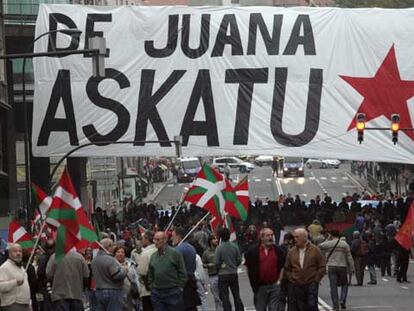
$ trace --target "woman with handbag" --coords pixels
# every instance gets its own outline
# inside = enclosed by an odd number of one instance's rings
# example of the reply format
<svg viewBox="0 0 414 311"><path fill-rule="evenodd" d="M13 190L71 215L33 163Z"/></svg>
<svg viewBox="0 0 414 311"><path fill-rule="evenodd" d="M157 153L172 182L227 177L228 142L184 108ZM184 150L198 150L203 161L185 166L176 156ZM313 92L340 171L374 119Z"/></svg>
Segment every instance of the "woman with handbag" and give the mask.
<svg viewBox="0 0 414 311"><path fill-rule="evenodd" d="M130 259L126 258L126 252L125 247L121 246L116 246L114 250L114 257L124 269L127 273L127 277L124 279L123 292L123 311L140 311L139 289L138 286L138 274L136 268L136 263Z"/></svg>

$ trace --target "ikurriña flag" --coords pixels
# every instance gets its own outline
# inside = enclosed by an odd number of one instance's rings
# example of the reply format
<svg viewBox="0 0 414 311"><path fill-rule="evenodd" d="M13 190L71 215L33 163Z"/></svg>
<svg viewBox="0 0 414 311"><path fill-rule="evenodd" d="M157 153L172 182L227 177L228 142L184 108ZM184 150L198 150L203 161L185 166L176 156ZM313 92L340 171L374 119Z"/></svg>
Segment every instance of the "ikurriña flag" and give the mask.
<svg viewBox="0 0 414 311"><path fill-rule="evenodd" d="M20 223L16 220L12 220L9 225L8 240L9 243L15 243L19 244L22 248L27 250L30 251L33 249L34 245L33 238Z"/></svg>
<svg viewBox="0 0 414 311"><path fill-rule="evenodd" d="M414 229L414 204L411 204L408 211L406 218L403 224L399 230L395 237L395 239L401 246L407 250L410 250L413 245Z"/></svg>
<svg viewBox="0 0 414 311"><path fill-rule="evenodd" d="M225 205L225 199L222 192L225 188L225 184L223 176L213 168L206 164L204 164L202 168L193 182L192 185L184 197L184 201L188 202L205 209L209 211L212 215L219 218L223 218L223 214Z"/></svg>
<svg viewBox="0 0 414 311"><path fill-rule="evenodd" d="M65 169L59 182L54 194L51 206L47 215L47 223L57 229L56 254L57 260L62 259L64 255L73 248L76 247L77 242L84 240L83 244L96 242L98 238L94 227L91 225L83 207L77 195L67 169Z"/></svg>
<svg viewBox="0 0 414 311"><path fill-rule="evenodd" d="M246 221L248 215L249 205L248 182L247 175L233 188L230 181L226 179L225 182L226 186L224 190L223 189L223 194L225 198L225 211L232 217Z"/></svg>

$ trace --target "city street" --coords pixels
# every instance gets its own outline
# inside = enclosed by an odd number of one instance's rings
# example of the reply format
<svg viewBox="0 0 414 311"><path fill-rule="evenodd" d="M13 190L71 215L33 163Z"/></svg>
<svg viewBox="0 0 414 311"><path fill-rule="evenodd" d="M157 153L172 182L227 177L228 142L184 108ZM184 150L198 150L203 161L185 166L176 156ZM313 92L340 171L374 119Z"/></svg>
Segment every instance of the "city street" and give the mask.
<svg viewBox="0 0 414 311"><path fill-rule="evenodd" d="M267 198L274 200L281 194L287 195L289 193L293 196L299 194L302 200L308 201L315 198L318 194L322 197L324 193L328 193L335 201L339 202L346 193L362 192L363 188L361 186L350 173L350 169L349 164L342 164L339 169L329 168L331 169L311 169L305 168L305 178L298 177L276 178L272 176L272 170L270 166L256 167L253 171L248 174L249 182L249 193L252 201L256 196L264 200ZM171 180L157 196L156 201L164 207L179 200L185 188L190 185L187 183L180 183L176 184ZM242 174L236 170L233 170L231 176L234 182L241 180L246 174Z"/></svg>
<svg viewBox="0 0 414 311"><path fill-rule="evenodd" d="M353 286L349 287L347 305L347 310L374 311L411 311L413 308L410 302L414 293L414 287L412 283L397 283L395 278L389 277L381 278L380 271L377 270L377 275L378 285L365 285L361 287ZM255 310L253 303L253 295L244 266L239 269L239 280L241 296L246 310ZM326 275L322 282L319 292L319 310L331 310L331 301L329 291L329 282ZM414 281L414 265L412 261L408 271L408 279ZM209 310L214 310L214 302L210 293L209 296ZM364 284L368 281L368 271L365 271L365 277Z"/></svg>

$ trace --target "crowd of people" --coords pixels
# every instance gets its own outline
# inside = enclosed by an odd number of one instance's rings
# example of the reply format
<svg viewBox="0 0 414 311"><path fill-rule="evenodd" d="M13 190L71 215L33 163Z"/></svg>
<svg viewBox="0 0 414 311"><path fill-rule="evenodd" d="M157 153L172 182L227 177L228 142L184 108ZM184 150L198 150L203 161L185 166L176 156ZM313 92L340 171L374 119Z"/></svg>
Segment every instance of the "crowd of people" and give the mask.
<svg viewBox="0 0 414 311"><path fill-rule="evenodd" d="M365 267L368 267L369 285L377 284L376 267L380 267L381 276L395 276L397 282L408 282L407 273L410 253L396 242L394 237L405 218L412 201L410 197L399 197L381 198L376 208L369 205L363 206L357 201L363 197L356 194L344 198L338 205L329 196L317 197L308 203L303 202L299 196L282 196L274 201L257 199L250 203L248 219L244 222L233 218L236 240L232 240L230 231L224 227L212 232L207 220L202 222L187 239L187 233L207 212L195 206L174 207L169 211L160 211L152 204L136 204L131 201L125 202L122 219L113 211L104 211L98 208L94 216L95 224L102 229L100 247L97 252L91 247L67 254L61 262L57 262L54 255L56 244L51 238L37 250L33 261L28 264L28 256L17 243L9 245L7 258L0 268L0 295L1 305L4 310L109 310L197 310L198 305L204 311L214 307L208 305L207 292L211 292L216 310L231 310L230 291L235 310L244 310L244 302L240 294L238 268L242 265L246 266L256 310L285 310L294 311L317 310L319 283L327 273L334 310L346 309L348 285L363 286ZM344 236L336 229L326 230L327 225L346 223L352 224L352 232ZM177 214L171 226L170 223L175 212Z"/></svg>

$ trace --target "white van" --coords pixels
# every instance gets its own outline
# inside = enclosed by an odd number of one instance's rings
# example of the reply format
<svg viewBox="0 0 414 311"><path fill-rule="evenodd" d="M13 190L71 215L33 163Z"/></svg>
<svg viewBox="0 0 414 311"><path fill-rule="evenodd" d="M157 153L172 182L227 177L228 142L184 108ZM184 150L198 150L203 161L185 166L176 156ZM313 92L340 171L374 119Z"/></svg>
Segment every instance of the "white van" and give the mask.
<svg viewBox="0 0 414 311"><path fill-rule="evenodd" d="M177 182L192 182L199 172L201 170L202 166L200 161L199 158L195 157L182 157L177 159Z"/></svg>

